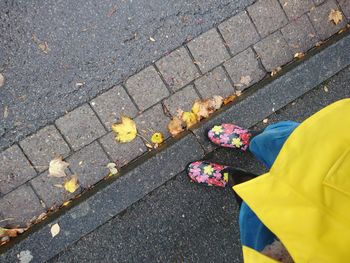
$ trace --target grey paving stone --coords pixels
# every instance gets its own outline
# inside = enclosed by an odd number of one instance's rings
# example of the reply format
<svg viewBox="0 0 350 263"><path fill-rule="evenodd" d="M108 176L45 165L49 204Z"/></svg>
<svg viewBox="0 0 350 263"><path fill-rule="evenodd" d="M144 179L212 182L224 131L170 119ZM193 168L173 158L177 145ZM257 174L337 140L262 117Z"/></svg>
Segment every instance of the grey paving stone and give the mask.
<svg viewBox="0 0 350 263"><path fill-rule="evenodd" d="M287 63L293 59L293 55L289 48L288 44L279 31L278 31L273 34L269 36L257 43L254 47L264 66L266 70L270 72L278 67L283 65Z"/></svg>
<svg viewBox="0 0 350 263"><path fill-rule="evenodd" d="M305 52L311 48L317 43L318 39L317 35L307 15L303 15L303 16L291 22L283 28L282 27L281 31L289 46L294 55L296 52Z"/></svg>
<svg viewBox="0 0 350 263"><path fill-rule="evenodd" d="M141 114L134 119L136 123L137 127L139 133L150 141L152 135L156 132L161 132L166 137L164 138L168 138L170 135L167 128L170 119L166 117L163 111L161 104L157 104L151 108Z"/></svg>
<svg viewBox="0 0 350 263"><path fill-rule="evenodd" d="M80 189L73 193L69 193L63 188L58 187L54 185L63 185L66 179L70 179L69 174L71 173L67 172L67 177L61 178L54 177L48 176L48 172L44 172L30 181L33 188L40 198L44 203L47 209L52 208L57 208L66 201L72 198L76 195L80 193Z"/></svg>
<svg viewBox="0 0 350 263"><path fill-rule="evenodd" d="M26 226L30 221L33 217L37 216L44 211L44 210L38 198L33 191L30 186L23 185L11 192L0 199L0 209L5 217L11 219L6 222L10 225L15 225Z"/></svg>
<svg viewBox="0 0 350 263"><path fill-rule="evenodd" d="M247 8L248 12L262 37L265 37L287 24L288 20L279 3L278 0L259 0L254 4Z"/></svg>
<svg viewBox="0 0 350 263"><path fill-rule="evenodd" d="M11 191L37 175L36 172L20 149L17 145L14 145L0 153L0 193L5 194Z"/></svg>
<svg viewBox="0 0 350 263"><path fill-rule="evenodd" d="M126 87L129 93L133 98L140 109L140 110L144 110L150 107L169 95L169 92L165 85L158 74L158 73L153 66L150 66L133 76L129 78L126 82Z"/></svg>
<svg viewBox="0 0 350 263"><path fill-rule="evenodd" d="M218 96L226 97L233 94L234 93L234 89L231 84L226 74L221 66L217 68L203 76L195 81L195 85L197 89L203 98L206 98L211 97L215 95L220 95Z"/></svg>
<svg viewBox="0 0 350 263"><path fill-rule="evenodd" d="M258 33L255 28L246 11L244 11L234 16L228 20L220 24L218 27L230 50L233 55L234 55L244 50L251 45L256 43L260 38Z"/></svg>
<svg viewBox="0 0 350 263"><path fill-rule="evenodd" d="M241 91L255 83L261 80L266 74L265 70L260 66L256 55L251 48L249 48L242 52L231 59L224 64L224 66L231 78L234 83L236 89ZM240 81L242 77L246 77L249 76L251 80L248 85L244 84L244 80Z"/></svg>
<svg viewBox="0 0 350 263"><path fill-rule="evenodd" d="M189 49L198 65L200 69L203 73L207 72L216 66L220 64L226 60L230 57L218 32L217 32L215 28L208 31L196 38L187 44Z"/></svg>
<svg viewBox="0 0 350 263"><path fill-rule="evenodd" d="M156 62L156 65L163 76L168 85L175 91L186 85L200 75L197 69L188 53L186 49L182 47L172 52L168 55L162 58Z"/></svg>
<svg viewBox="0 0 350 263"><path fill-rule="evenodd" d="M40 130L36 133L24 139L20 144L24 152L33 164L38 171L41 172L47 169L50 161L55 157L60 156L66 157L70 152L70 148L64 140L61 135L56 128L52 124Z"/></svg>
<svg viewBox="0 0 350 263"><path fill-rule="evenodd" d="M104 93L91 101L90 104L97 114L107 129L110 130L113 123L117 122L121 115L125 115L131 118L135 117L138 111L137 109L126 92L122 86L117 86Z"/></svg>
<svg viewBox="0 0 350 263"><path fill-rule="evenodd" d="M314 7L314 4L312 0L279 0L283 8L287 15L290 20L293 20L299 17L307 12L311 10L312 7Z"/></svg>
<svg viewBox="0 0 350 263"><path fill-rule="evenodd" d="M106 132L103 126L91 108L86 104L70 112L64 116L55 121L58 128L65 137L70 145L74 150L78 150L84 146L90 143L96 139L104 135Z"/></svg>
<svg viewBox="0 0 350 263"><path fill-rule="evenodd" d="M115 139L115 135L112 131L100 139L99 140L105 150L111 159L116 163L119 168L125 165L147 151L147 149L142 140L137 136L132 142L126 143L117 143Z"/></svg>
<svg viewBox="0 0 350 263"><path fill-rule="evenodd" d="M108 170L106 166L110 162L108 157L98 143L99 142L93 142L93 143L85 147L71 156L67 159L70 164L70 169L73 173L78 175L79 182L82 187L87 188L93 185L108 175Z"/></svg>
<svg viewBox="0 0 350 263"><path fill-rule="evenodd" d="M191 111L192 106L195 100L199 98L193 86L194 85L188 85L188 86L172 95L172 96L165 100L164 99L164 104L170 112L172 116L176 116L178 108L184 111Z"/></svg>
<svg viewBox="0 0 350 263"><path fill-rule="evenodd" d="M339 31L340 29L344 27L346 23L345 19L337 25L336 25L331 21L329 21L329 15L332 9L337 10L339 10L339 8L335 1L331 0L327 0L324 4L318 6L310 11L309 15L310 19L316 30L321 40L327 39L328 38Z"/></svg>
<svg viewBox="0 0 350 263"><path fill-rule="evenodd" d="M338 2L342 10L346 17L347 17L348 21L350 21L350 1L348 0L338 0Z"/></svg>
<svg viewBox="0 0 350 263"><path fill-rule="evenodd" d="M325 0L313 0L316 5L319 5L325 2Z"/></svg>

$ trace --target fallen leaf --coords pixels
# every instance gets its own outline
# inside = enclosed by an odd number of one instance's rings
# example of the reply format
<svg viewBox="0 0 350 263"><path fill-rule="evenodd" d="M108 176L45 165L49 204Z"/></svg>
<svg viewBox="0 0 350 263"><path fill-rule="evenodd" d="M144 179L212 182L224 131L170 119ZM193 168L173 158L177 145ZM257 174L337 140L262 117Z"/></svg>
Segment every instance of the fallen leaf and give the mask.
<svg viewBox="0 0 350 263"><path fill-rule="evenodd" d="M183 131L184 131L183 124L182 120L180 118L176 117L175 117L169 122L168 127L168 129L170 133L172 136L176 136L177 135Z"/></svg>
<svg viewBox="0 0 350 263"><path fill-rule="evenodd" d="M48 53L50 50L48 46L48 44L45 40L44 42L38 44L39 49L43 52L43 53L48 54Z"/></svg>
<svg viewBox="0 0 350 263"><path fill-rule="evenodd" d="M263 123L266 123L264 124L268 123L268 119L267 118L263 120Z"/></svg>
<svg viewBox="0 0 350 263"><path fill-rule="evenodd" d="M223 103L223 98L220 96L215 95L214 97L213 95L213 105L214 109L218 110L219 109L222 107Z"/></svg>
<svg viewBox="0 0 350 263"><path fill-rule="evenodd" d="M192 107L192 112L197 116L197 120L199 121L203 118L208 118L209 116L214 110L215 109L211 108L211 103L209 99L205 99L207 100L199 100L195 101Z"/></svg>
<svg viewBox="0 0 350 263"><path fill-rule="evenodd" d="M328 87L326 86L324 86L324 90L325 92L329 92Z"/></svg>
<svg viewBox="0 0 350 263"><path fill-rule="evenodd" d="M52 225L51 229L51 233L52 237L54 237L59 234L60 230L60 227L58 223L57 223L53 225Z"/></svg>
<svg viewBox="0 0 350 263"><path fill-rule="evenodd" d="M86 84L85 83L84 81L78 81L80 82L76 82L75 86L78 87L80 87Z"/></svg>
<svg viewBox="0 0 350 263"><path fill-rule="evenodd" d="M78 175L73 175L70 180L68 180L63 184L65 185L63 185L66 191L70 193L74 193L79 187L77 176Z"/></svg>
<svg viewBox="0 0 350 263"><path fill-rule="evenodd" d="M63 203L62 206L66 206L70 204L71 202L72 201L67 201Z"/></svg>
<svg viewBox="0 0 350 263"><path fill-rule="evenodd" d="M69 165L70 164L64 161L63 161L62 157L57 157L50 161L49 166L49 176L58 177L65 177L66 175L65 171L64 171Z"/></svg>
<svg viewBox="0 0 350 263"><path fill-rule="evenodd" d="M335 10L333 8L329 14L328 19L329 17L329 21L333 22L336 26L337 25L343 20L343 16L341 12L339 10Z"/></svg>
<svg viewBox="0 0 350 263"><path fill-rule="evenodd" d="M110 171L110 172L112 175L116 175L118 172L118 170L115 163L109 163L108 162L107 167Z"/></svg>
<svg viewBox="0 0 350 263"><path fill-rule="evenodd" d="M186 124L187 129L191 127L192 126L197 123L197 117L195 113L191 112L183 112L182 115L182 119Z"/></svg>
<svg viewBox="0 0 350 263"><path fill-rule="evenodd" d="M246 76L242 76L240 79L240 83L247 86L251 83L252 80L250 76L248 75Z"/></svg>
<svg viewBox="0 0 350 263"><path fill-rule="evenodd" d="M300 59L304 57L305 55L305 54L301 52L298 52L294 54L294 58L296 58Z"/></svg>
<svg viewBox="0 0 350 263"><path fill-rule="evenodd" d="M232 95L231 95L227 97L223 100L223 104L226 105L231 102L235 100L237 97L238 96L234 94Z"/></svg>
<svg viewBox="0 0 350 263"><path fill-rule="evenodd" d="M15 237L24 232L26 230L23 228L19 228L9 229L0 227L0 238L5 237Z"/></svg>
<svg viewBox="0 0 350 263"><path fill-rule="evenodd" d="M151 138L152 143L157 144L159 144L163 143L164 139L164 137L162 133L158 132L157 132L153 134Z"/></svg>
<svg viewBox="0 0 350 263"><path fill-rule="evenodd" d="M5 82L5 78L3 74L1 72L0 74L0 87L2 87L3 86Z"/></svg>
<svg viewBox="0 0 350 263"><path fill-rule="evenodd" d="M150 143L145 143L146 147L150 149L153 149L154 148L153 145L149 144Z"/></svg>
<svg viewBox="0 0 350 263"><path fill-rule="evenodd" d="M148 38L151 40L149 41L155 42L156 40L152 37Z"/></svg>
<svg viewBox="0 0 350 263"><path fill-rule="evenodd" d="M282 68L281 67L277 67L277 68L271 71L271 76L275 76L278 72L282 70Z"/></svg>
<svg viewBox="0 0 350 263"><path fill-rule="evenodd" d="M116 141L117 141L121 143L126 143L131 141L134 140L137 135L137 130L136 125L134 121L128 117L122 116L121 119L121 123L117 123L112 125L112 129L116 134L116 138L115 136Z"/></svg>

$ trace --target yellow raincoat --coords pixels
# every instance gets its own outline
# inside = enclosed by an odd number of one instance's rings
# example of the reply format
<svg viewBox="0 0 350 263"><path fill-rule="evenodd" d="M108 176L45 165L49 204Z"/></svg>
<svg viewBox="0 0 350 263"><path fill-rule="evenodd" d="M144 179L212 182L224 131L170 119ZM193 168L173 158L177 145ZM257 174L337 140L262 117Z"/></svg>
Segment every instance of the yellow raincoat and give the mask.
<svg viewBox="0 0 350 263"><path fill-rule="evenodd" d="M234 189L255 213L264 224L278 237L279 237L296 263L341 263L350 262L350 99L344 99L325 108L304 121L291 135L286 141L269 172L243 184L236 185ZM243 246L244 259L246 263L277 262L251 249Z"/></svg>

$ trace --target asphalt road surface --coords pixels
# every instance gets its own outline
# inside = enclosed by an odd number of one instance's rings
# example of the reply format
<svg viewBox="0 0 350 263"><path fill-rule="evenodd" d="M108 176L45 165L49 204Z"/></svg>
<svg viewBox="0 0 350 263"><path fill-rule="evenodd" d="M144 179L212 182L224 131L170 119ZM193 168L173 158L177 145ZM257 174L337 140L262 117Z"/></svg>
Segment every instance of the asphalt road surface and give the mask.
<svg viewBox="0 0 350 263"><path fill-rule="evenodd" d="M0 0L0 70L6 78L6 85L0 89L0 150L21 139L27 135L52 122L67 111L71 110L87 101L103 91L119 83L183 43L183 42L200 34L227 18L232 16L254 2L254 0L178 0L174 1L154 0L37 0ZM7 107L8 117L3 119L5 108ZM155 41L150 41L151 36Z"/></svg>
<svg viewBox="0 0 350 263"><path fill-rule="evenodd" d="M185 173L181 173L123 212L102 226L83 238L50 261L52 263L65 262L242 262L237 221L238 211L232 194L229 189L219 189L199 186L189 182ZM303 96L268 118L269 123L284 120L302 121L319 110L337 100L350 97L350 68L346 68L328 81ZM220 149L208 155L206 159L243 168L256 173L263 173L266 169L248 153L243 153L228 149ZM264 128L267 124L261 123L254 128L259 129Z"/></svg>

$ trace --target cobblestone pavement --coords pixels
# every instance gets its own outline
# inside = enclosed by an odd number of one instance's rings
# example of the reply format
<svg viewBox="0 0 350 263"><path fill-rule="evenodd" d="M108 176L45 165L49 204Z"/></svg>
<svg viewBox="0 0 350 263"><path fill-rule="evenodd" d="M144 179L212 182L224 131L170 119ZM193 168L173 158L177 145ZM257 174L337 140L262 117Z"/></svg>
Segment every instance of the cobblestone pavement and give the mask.
<svg viewBox="0 0 350 263"><path fill-rule="evenodd" d="M272 71L292 61L296 52L306 52L319 42L325 40L345 27L350 18L350 2L346 0L313 0L258 0L246 9L172 51L121 83L117 83L110 89L61 117L51 124L0 152L0 209L2 217L9 219L1 224L24 224L34 217L52 207L56 207L74 196L53 185L62 183L64 179L48 177L47 167L50 160L56 156L61 155L70 163L70 174L78 174L81 187L75 194L94 185L108 174L107 163L114 162L121 167L147 152L146 144L139 138L128 144L123 145L115 143L110 125L117 120L122 113L135 119L139 131L144 131L144 136L149 138L152 133L158 131L169 137L166 126L170 119L164 114L163 107L167 107L172 115L180 108L188 110L195 99L216 95L227 96L238 91L244 91L267 76ZM343 12L344 19L337 25L329 21L328 16L332 9ZM245 76L251 76L251 82L247 85L242 85L241 78ZM4 115L4 107L0 111L1 119Z"/></svg>

